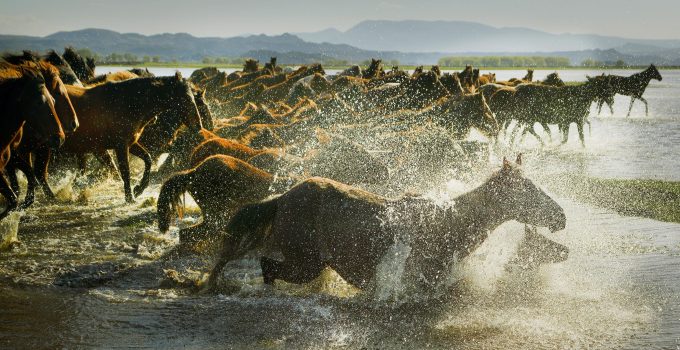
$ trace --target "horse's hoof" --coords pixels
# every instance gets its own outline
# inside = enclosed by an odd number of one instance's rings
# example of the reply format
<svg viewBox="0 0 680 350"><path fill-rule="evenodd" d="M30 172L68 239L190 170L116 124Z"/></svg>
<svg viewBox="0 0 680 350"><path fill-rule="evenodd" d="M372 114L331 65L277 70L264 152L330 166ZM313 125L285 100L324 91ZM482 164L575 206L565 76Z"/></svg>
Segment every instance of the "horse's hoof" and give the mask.
<svg viewBox="0 0 680 350"><path fill-rule="evenodd" d="M126 196L126 202L129 204L134 204L135 202L134 198L131 196L127 197L129 196Z"/></svg>
<svg viewBox="0 0 680 350"><path fill-rule="evenodd" d="M270 285L273 284L276 278L276 274L278 265L278 262L272 259L266 257L262 257L260 261L264 284Z"/></svg>

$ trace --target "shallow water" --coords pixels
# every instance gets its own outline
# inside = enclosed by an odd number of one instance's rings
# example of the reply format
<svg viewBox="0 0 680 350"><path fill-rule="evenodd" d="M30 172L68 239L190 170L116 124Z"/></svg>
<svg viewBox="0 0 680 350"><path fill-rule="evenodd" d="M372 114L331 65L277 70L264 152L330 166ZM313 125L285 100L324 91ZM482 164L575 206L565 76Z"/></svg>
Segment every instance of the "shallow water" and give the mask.
<svg viewBox="0 0 680 350"><path fill-rule="evenodd" d="M674 349L680 347L680 225L624 216L559 197L568 219L566 230L557 233L539 232L570 248L568 260L532 269L512 261L525 233L522 225L510 222L498 228L472 256L459 264L451 277L457 281L446 296L424 302L404 294L393 272L400 270L400 256L385 260L377 290L360 294L329 271L306 287L277 282L274 286L263 286L257 261L250 258L229 265L227 272L230 288L219 294L197 294L189 287L200 281L213 262L208 253L162 258L177 245L177 228L162 236L155 227L155 201L159 185L152 186L133 206L124 203L120 182L110 179L93 182L67 173L51 176L63 202L49 205L39 193L37 205L22 213L18 237L22 244L0 254L0 348L103 348L126 347L184 348L395 348L523 348L554 349L571 348ZM664 82L653 82L648 91L650 118L640 115L645 111L636 105L633 118L624 118L627 101L618 97L615 116L592 117L592 135L586 137L587 148L582 149L573 130L567 146L550 145L542 149L529 137L524 145L526 174L538 183L550 174L568 173L617 178L650 178L680 180L678 139L680 71L663 71ZM437 181L429 195L444 200L472 187L499 163L496 154L470 183L462 183L453 176ZM189 225L197 219L191 212L181 225ZM561 75L579 77L586 72L566 71ZM403 254L408 248L397 246L391 253Z"/></svg>

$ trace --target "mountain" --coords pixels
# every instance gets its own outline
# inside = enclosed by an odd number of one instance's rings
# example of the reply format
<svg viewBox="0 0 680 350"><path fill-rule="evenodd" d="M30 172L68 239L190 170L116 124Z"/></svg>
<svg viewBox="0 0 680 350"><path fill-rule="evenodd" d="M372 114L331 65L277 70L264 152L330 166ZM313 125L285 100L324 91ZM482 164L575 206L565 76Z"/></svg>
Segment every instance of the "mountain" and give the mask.
<svg viewBox="0 0 680 350"><path fill-rule="evenodd" d="M511 27L501 28L473 22L455 21L428 21L406 20L402 21L368 20L359 23L345 32L331 29L310 33L295 33L303 40L320 43L347 44L358 48L385 51L426 52L530 52L549 51L573 51L616 48L631 44L645 45L662 49L680 49L680 40L655 40L629 39L617 37L579 34L553 34L532 29Z"/></svg>
<svg viewBox="0 0 680 350"><path fill-rule="evenodd" d="M346 61L355 63L377 57L387 60L396 60L403 64L425 65L435 63L443 56L477 56L490 55L503 56L522 55L561 56L570 58L573 65L587 58L605 62L614 62L620 59L629 64L644 65L653 62L662 65L680 65L680 41L633 41L602 39L603 48L573 48L576 44L558 44L554 35L529 29L500 29L480 24L467 22L379 21L366 21L345 32L331 29L311 34L301 34L305 39L287 33L279 35L252 35L227 38L207 37L200 38L184 33L166 33L148 36L134 33L122 33L101 29L87 29L65 32L59 32L43 37L11 35L0 35L0 51L19 51L25 49L40 51L51 49L61 51L65 47L87 48L101 55L116 53L129 53L139 56L159 56L165 61L200 61L205 57L252 57L262 60L268 60L269 56L277 56L281 64L296 64L313 62ZM339 42L341 38L355 37L362 48ZM459 35L453 36L446 31L456 27ZM382 34L361 35L371 30ZM428 37L422 44L415 37ZM405 23L414 23L409 28L400 28ZM398 38L399 33L409 32L404 38ZM552 41L539 47L540 40ZM364 49L375 44L377 49ZM434 29L435 34L426 34Z"/></svg>
<svg viewBox="0 0 680 350"><path fill-rule="evenodd" d="M254 35L241 37L221 38L208 37L200 38L184 33L171 34L167 33L147 36L133 33L119 33L114 31L99 29L85 29L71 32L59 32L43 37L36 37L5 35L0 35L0 51L16 51L24 49L43 51L49 49L61 49L66 46L72 46L80 48L88 48L97 53L104 55L112 53L131 53L139 56L146 55L153 56L157 55L167 59L175 59L181 61L199 61L205 56L222 57L238 57L249 51L258 50L266 50L280 52L288 52L292 51L313 54L323 53L328 56L349 59L367 59L379 54L375 51L363 50L343 44L321 44L308 42L290 34L285 34L273 36L261 35Z"/></svg>

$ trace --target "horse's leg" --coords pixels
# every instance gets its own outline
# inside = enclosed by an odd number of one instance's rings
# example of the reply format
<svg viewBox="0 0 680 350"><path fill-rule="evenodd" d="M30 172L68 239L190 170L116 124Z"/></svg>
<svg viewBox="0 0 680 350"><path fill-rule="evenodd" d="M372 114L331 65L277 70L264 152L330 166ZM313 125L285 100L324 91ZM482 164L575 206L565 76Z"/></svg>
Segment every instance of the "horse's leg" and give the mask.
<svg viewBox="0 0 680 350"><path fill-rule="evenodd" d="M51 155L51 151L47 148L41 148L35 152L34 169L34 174L38 182L41 186L46 197L51 200L55 198L55 195L51 189L47 181L49 162ZM29 186L27 190L27 196L33 191L29 182Z"/></svg>
<svg viewBox="0 0 680 350"><path fill-rule="evenodd" d="M129 146L125 145L115 149L116 157L118 162L118 166L124 185L125 198L126 202L130 203L134 203L134 199L131 188L130 181L129 155Z"/></svg>
<svg viewBox="0 0 680 350"><path fill-rule="evenodd" d="M568 138L569 132L570 124L565 124L567 125L562 124L561 127L562 134L563 138L562 140L562 144L566 144L568 142Z"/></svg>
<svg viewBox="0 0 680 350"><path fill-rule="evenodd" d="M0 220L6 217L12 210L16 209L18 202L16 195L12 190L7 180L4 175L0 171L0 194L5 197L7 207L5 209L0 215Z"/></svg>
<svg viewBox="0 0 680 350"><path fill-rule="evenodd" d="M33 204L35 197L35 189L37 182L34 174L34 170L30 162L23 157L16 157L16 159L12 160L14 168L21 171L26 176L27 180L27 190L26 195L24 201L20 206L21 210L29 207ZM16 172L15 170L10 173L10 181L16 181ZM19 192L14 191L18 196Z"/></svg>
<svg viewBox="0 0 680 350"><path fill-rule="evenodd" d="M598 111L597 115L599 116L601 113L602 108L604 103L604 100L600 100L602 99L598 100L597 107L598 107Z"/></svg>
<svg viewBox="0 0 680 350"><path fill-rule="evenodd" d="M635 97L631 97L631 99L628 112L626 117L629 117L632 110L633 105L635 100Z"/></svg>
<svg viewBox="0 0 680 350"><path fill-rule="evenodd" d="M552 143L553 142L552 135L551 131L548 124L546 122L542 122L540 123L543 128L545 133L547 133L548 137L549 137L549 141Z"/></svg>
<svg viewBox="0 0 680 350"><path fill-rule="evenodd" d="M637 98L645 104L645 108L646 116L648 116L648 103L646 99L642 97Z"/></svg>
<svg viewBox="0 0 680 350"><path fill-rule="evenodd" d="M152 159L150 155L146 149L141 145L135 142L130 148L130 153L140 158L144 161L145 166L143 176L140 182L134 189L134 195L139 196L145 190L149 183L149 177L151 169L152 163Z"/></svg>
<svg viewBox="0 0 680 350"><path fill-rule="evenodd" d="M582 147L586 148L585 147L584 134L584 122L576 122L577 126L580 142L581 140Z"/></svg>
<svg viewBox="0 0 680 350"><path fill-rule="evenodd" d="M264 281L265 284L273 284L276 279L280 279L292 283L300 284L310 282L320 275L325 266L319 259L311 259L293 260L287 259L281 262L266 257L262 257L260 262Z"/></svg>
<svg viewBox="0 0 680 350"><path fill-rule="evenodd" d="M9 180L10 185L15 195L20 196L20 188L18 180L17 172L18 168L17 162L19 161L18 156L15 154L10 157L10 158L6 165L5 164L5 169L6 175Z"/></svg>
<svg viewBox="0 0 680 350"><path fill-rule="evenodd" d="M97 160L104 166L111 175L119 175L119 174L113 159L109 152L105 150L106 151L99 152L95 152L94 155Z"/></svg>

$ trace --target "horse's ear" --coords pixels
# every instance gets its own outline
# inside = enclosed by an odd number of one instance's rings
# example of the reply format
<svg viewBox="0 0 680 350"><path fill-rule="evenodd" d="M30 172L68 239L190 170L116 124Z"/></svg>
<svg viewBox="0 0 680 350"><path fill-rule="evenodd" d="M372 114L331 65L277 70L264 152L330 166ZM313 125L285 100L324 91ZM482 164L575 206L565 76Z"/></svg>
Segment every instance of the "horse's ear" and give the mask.
<svg viewBox="0 0 680 350"><path fill-rule="evenodd" d="M175 78L177 78L177 80L182 80L182 75L180 71L176 71Z"/></svg>
<svg viewBox="0 0 680 350"><path fill-rule="evenodd" d="M522 164L522 153L520 153L517 155L516 164L519 166L523 165Z"/></svg>

